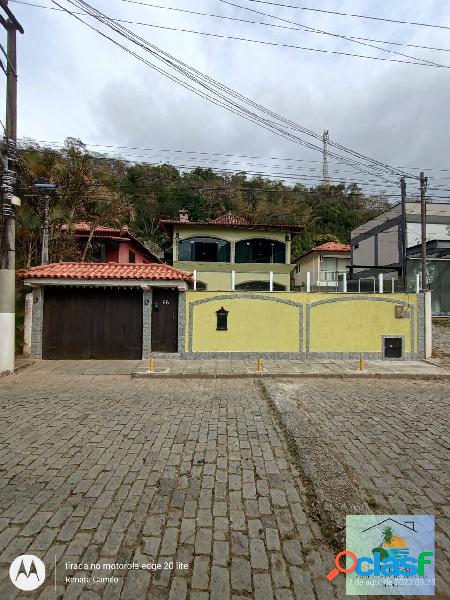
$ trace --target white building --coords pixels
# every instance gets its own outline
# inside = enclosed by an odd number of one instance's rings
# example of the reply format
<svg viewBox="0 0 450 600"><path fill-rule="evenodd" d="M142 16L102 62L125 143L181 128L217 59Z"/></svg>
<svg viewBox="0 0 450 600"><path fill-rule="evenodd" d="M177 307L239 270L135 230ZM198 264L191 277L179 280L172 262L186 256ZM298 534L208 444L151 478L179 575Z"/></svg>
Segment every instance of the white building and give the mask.
<svg viewBox="0 0 450 600"><path fill-rule="evenodd" d="M298 288L306 288L307 273L310 272L310 283L313 289L318 288L327 291L338 289L339 283L342 282L344 274L348 274L351 261L351 249L350 245L334 242L328 242L315 247L311 250L292 262L295 266L292 272L292 285Z"/></svg>

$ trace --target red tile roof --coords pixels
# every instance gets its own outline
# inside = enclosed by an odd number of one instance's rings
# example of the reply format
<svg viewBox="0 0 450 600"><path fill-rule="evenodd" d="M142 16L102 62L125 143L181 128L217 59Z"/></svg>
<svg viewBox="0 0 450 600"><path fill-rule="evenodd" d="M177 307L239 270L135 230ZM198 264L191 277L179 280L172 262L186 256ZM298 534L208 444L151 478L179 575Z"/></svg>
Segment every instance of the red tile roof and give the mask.
<svg viewBox="0 0 450 600"><path fill-rule="evenodd" d="M129 233L129 228L125 225L121 227L97 226L94 231L94 237L108 237L112 236L117 237L128 237ZM74 223L70 225L62 225L61 229L64 231L72 231L76 234L82 236L89 235L91 224L83 222L78 223Z"/></svg>
<svg viewBox="0 0 450 600"><path fill-rule="evenodd" d="M351 246L347 244L339 243L341 242L327 242L313 248L307 252L298 257L294 259L293 263L295 263L302 258L314 252L316 252L349 253L351 252Z"/></svg>
<svg viewBox="0 0 450 600"><path fill-rule="evenodd" d="M165 219L159 222L161 228L171 237L174 225L213 227L237 227L247 229L272 230L276 230L280 229L285 231L300 232L304 230L304 225L286 224L254 223L248 221L243 218L238 216L231 212L229 212L213 220L203 221L185 221Z"/></svg>
<svg viewBox="0 0 450 600"><path fill-rule="evenodd" d="M337 242L327 242L313 248L312 250L318 252L326 251L339 252L350 252L351 250L350 245Z"/></svg>
<svg viewBox="0 0 450 600"><path fill-rule="evenodd" d="M177 280L191 282L193 279L190 273L177 269L165 264L156 263L138 264L100 263L55 263L39 266L20 271L19 276L24 279L45 278L55 279L104 280L164 280L173 281Z"/></svg>
<svg viewBox="0 0 450 600"><path fill-rule="evenodd" d="M211 223L223 225L249 225L249 222L245 219L236 215L231 212L229 212L211 221Z"/></svg>
<svg viewBox="0 0 450 600"><path fill-rule="evenodd" d="M107 239L117 241L132 241L139 246L140 250L145 254L147 258L157 261L164 255L162 251L155 243L149 243L148 246L139 240L130 230L127 225L122 225L121 227L101 226L97 226L94 231L94 238ZM69 225L62 225L61 230L74 233L78 237L89 237L91 224L84 222L79 222Z"/></svg>

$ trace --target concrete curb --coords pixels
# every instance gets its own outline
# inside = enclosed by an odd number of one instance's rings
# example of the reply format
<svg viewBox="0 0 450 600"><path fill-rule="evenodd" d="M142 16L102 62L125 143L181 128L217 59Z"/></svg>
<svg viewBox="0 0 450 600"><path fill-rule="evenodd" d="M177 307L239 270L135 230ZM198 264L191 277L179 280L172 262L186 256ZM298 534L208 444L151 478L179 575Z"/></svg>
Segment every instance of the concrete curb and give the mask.
<svg viewBox="0 0 450 600"><path fill-rule="evenodd" d="M301 412L293 399L289 397L288 390L277 383L260 381L263 392L276 414L278 420L288 439L291 450L305 476L308 478L312 492L312 502L317 513L324 532L331 536L338 548L345 548L345 527L346 515L353 514L372 514L372 510L362 496L359 489L353 482L341 463L337 460L324 440L308 420L307 415Z"/></svg>
<svg viewBox="0 0 450 600"><path fill-rule="evenodd" d="M397 379L444 381L450 380L450 372L438 373L403 373L397 372L391 373L387 372L367 373L362 372L336 373L300 373L296 372L292 373L263 373L259 374L255 372L241 373L182 373L160 372L151 373L139 371L132 372L132 378L143 379L240 379L250 378L255 379L336 379L342 380L349 379L386 379L399 380Z"/></svg>

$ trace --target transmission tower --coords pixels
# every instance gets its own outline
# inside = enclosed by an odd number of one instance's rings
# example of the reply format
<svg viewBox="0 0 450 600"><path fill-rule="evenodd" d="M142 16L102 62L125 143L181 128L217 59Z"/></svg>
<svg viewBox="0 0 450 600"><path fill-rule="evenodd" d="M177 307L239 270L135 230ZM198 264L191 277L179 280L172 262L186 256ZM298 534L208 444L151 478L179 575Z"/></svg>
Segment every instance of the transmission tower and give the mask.
<svg viewBox="0 0 450 600"><path fill-rule="evenodd" d="M329 180L329 175L328 154L329 132L327 129L323 134L323 182L322 180L323 185L329 185L330 181Z"/></svg>

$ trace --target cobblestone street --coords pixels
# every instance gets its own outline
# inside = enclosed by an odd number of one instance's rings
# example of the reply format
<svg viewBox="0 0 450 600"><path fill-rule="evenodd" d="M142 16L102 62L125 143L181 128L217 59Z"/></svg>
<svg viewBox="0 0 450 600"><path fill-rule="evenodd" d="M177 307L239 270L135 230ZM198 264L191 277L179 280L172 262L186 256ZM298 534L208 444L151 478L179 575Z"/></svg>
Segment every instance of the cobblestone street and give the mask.
<svg viewBox="0 0 450 600"><path fill-rule="evenodd" d="M435 516L436 532L436 589L438 598L450 598L450 395L448 382L416 381L392 381L380 380L376 382L365 380L359 382L333 381L317 381L292 381L279 384L282 394L294 399L309 429L316 431L326 445L326 455L322 459L326 466L328 456L332 456L340 462L375 514L430 514Z"/></svg>
<svg viewBox="0 0 450 600"><path fill-rule="evenodd" d="M45 366L37 366L1 380L0 511L0 598L121 599L125 600L162 599L225 600L233 595L278 600L320 600L342 595L344 578L332 586L324 579L334 557L315 522L308 515L307 490L290 458L285 440L256 383L251 380L212 380L166 381L133 380L123 374L110 376L70 374L70 368L49 374ZM8 571L11 561L22 553L33 553L44 560L48 575L42 588L24 595L10 583ZM66 563L133 563L157 562L170 567L158 571L132 570L127 573L100 570L99 576L117 575L118 582L64 582L67 576L83 578L93 573L64 568Z"/></svg>

